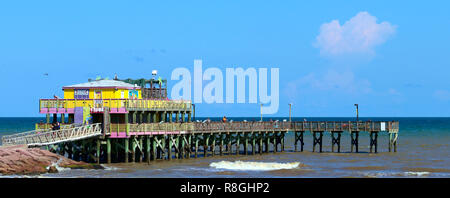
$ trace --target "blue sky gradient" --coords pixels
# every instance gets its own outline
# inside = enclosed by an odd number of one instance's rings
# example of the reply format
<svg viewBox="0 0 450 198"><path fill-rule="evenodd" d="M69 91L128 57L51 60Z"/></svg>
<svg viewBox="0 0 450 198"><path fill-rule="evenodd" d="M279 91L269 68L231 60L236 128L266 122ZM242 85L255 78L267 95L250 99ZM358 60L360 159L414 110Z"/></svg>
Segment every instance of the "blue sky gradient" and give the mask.
<svg viewBox="0 0 450 198"><path fill-rule="evenodd" d="M136 1L75 1L71 3L60 1L2 1L0 5L0 82L3 91L0 101L3 106L0 116L38 116L38 99L51 98L54 94L62 96L62 86L85 82L99 75L112 78L116 72L122 78L150 78L152 69L157 69L160 75L169 78L173 69L177 67L193 68L193 59L203 59L203 68L218 67L224 72L226 67L280 67L280 110L272 116L288 116L288 103L293 103L293 116L351 117L355 114L353 103L359 103L360 116L450 116L450 22L449 1L375 1L371 2L351 1L317 1L311 2L281 1L223 1L214 3L210 1L166 1L162 2ZM387 22L395 27L395 31L372 48L372 52L352 53L328 56L321 53L321 49L315 45L321 26L337 19L341 26L361 12L366 12L377 19L376 23ZM259 116L259 104L198 104L196 116ZM169 81L169 87L177 81Z"/></svg>

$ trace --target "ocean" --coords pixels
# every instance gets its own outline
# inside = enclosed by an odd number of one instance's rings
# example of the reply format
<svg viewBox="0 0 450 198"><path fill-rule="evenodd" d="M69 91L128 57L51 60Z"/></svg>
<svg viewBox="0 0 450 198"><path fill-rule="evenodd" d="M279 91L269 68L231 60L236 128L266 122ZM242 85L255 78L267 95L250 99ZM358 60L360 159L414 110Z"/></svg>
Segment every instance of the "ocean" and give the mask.
<svg viewBox="0 0 450 198"><path fill-rule="evenodd" d="M341 141L341 153L331 153L331 136L328 132L324 134L322 153L312 153L312 133L305 132L305 144L303 152L293 152L294 133L288 133L285 144L285 152L281 152L265 154L231 156L227 155L203 158L201 154L199 158L183 159L176 159L169 161L153 161L149 164L145 163L123 163L104 165L105 169L101 170L76 170L60 168L60 173L44 174L37 176L0 176L3 177L134 177L195 178L199 177L230 178L238 177L255 178L274 178L282 177L295 178L300 177L304 178L321 177L329 178L352 177L418 177L422 178L445 177L450 177L450 118L414 117L410 118L402 117L376 117L372 118L360 118L360 120L384 121L397 120L400 124L397 152L388 152L388 142L389 138L387 133L380 133L378 137L378 153L369 153L369 133L360 132L359 145L359 153L350 153L350 134L343 133ZM0 118L0 136L26 131L34 129L34 124L46 119L45 118ZM310 121L341 121L355 120L355 118L295 117L292 121L302 121L306 119ZM235 117L227 119L236 121L247 120L257 120L261 118L244 118ZM268 117L263 120L282 120L287 118ZM222 118L209 118L214 121ZM201 120L207 118L195 118Z"/></svg>

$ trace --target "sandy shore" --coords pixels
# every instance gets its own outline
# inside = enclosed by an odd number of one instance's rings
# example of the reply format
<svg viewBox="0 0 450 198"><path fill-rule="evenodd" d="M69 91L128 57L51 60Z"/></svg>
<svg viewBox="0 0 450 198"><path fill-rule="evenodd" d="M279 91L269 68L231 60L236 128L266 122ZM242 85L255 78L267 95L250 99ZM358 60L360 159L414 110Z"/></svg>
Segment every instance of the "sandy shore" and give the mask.
<svg viewBox="0 0 450 198"><path fill-rule="evenodd" d="M37 148L28 148L24 146L10 146L6 147L0 147L0 174L6 175L15 174L25 174L29 175L34 174L40 174L50 172L57 172L56 166L63 167L78 167L89 168L90 164L83 162L78 162L48 151Z"/></svg>

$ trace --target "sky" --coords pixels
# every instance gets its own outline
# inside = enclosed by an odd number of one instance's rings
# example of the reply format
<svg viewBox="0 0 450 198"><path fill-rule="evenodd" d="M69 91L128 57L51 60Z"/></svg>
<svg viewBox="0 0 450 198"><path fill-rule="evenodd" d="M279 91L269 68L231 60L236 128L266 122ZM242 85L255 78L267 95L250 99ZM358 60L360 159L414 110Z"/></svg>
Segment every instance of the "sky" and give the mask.
<svg viewBox="0 0 450 198"><path fill-rule="evenodd" d="M39 99L62 95L62 86L86 82L99 76L112 78L116 74L121 78L151 78L151 71L157 69L160 76L168 78L169 89L178 82L169 79L174 68L183 67L193 70L194 59L202 59L203 68L217 67L225 73L225 68L279 68L279 112L268 116L288 116L291 102L293 116L304 117L353 117L355 113L354 103L359 103L360 117L449 117L450 113L450 16L448 1L375 1L371 2L353 1L315 1L311 2L291 1L182 1L44 1L1 1L0 6L0 84L2 89L0 101L3 106L0 117L26 117L43 116L38 113ZM258 117L260 112L259 105L254 103L234 104L203 104L196 105L196 116Z"/></svg>

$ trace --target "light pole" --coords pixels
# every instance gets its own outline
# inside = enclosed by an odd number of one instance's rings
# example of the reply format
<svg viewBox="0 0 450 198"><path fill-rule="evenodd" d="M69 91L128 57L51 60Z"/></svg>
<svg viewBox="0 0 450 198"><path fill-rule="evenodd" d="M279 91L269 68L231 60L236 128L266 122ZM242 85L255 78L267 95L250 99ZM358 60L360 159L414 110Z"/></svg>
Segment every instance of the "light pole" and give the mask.
<svg viewBox="0 0 450 198"><path fill-rule="evenodd" d="M359 121L359 117L358 108L358 104L354 104L355 107L356 105L356 121Z"/></svg>
<svg viewBox="0 0 450 198"><path fill-rule="evenodd" d="M261 105L261 111L260 109L261 113L261 123L263 120L262 110L263 104L261 102L260 107Z"/></svg>
<svg viewBox="0 0 450 198"><path fill-rule="evenodd" d="M291 109L292 103L289 103L289 122L291 122Z"/></svg>
<svg viewBox="0 0 450 198"><path fill-rule="evenodd" d="M195 104L192 104L193 110L193 121L195 121Z"/></svg>

